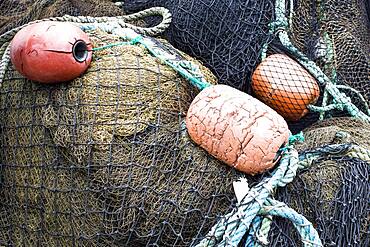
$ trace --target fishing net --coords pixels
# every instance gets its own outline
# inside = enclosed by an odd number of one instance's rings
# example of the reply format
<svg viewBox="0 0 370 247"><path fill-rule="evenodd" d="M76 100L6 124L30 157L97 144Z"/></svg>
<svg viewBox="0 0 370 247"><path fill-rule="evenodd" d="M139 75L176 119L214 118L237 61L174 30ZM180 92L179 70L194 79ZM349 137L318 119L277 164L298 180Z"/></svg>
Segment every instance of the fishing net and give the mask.
<svg viewBox="0 0 370 247"><path fill-rule="evenodd" d="M2 0L0 3L0 34L1 34L15 27L20 26L29 22L35 20L51 17L67 15L78 16L119 16L123 14L123 11L110 0L31 0Z"/></svg>
<svg viewBox="0 0 370 247"><path fill-rule="evenodd" d="M370 199L370 177L369 159L360 159L362 153L358 153L358 157L350 157L337 151L327 155L323 155L314 161L309 169L302 170L294 181L285 188L278 191L277 197L302 214L312 222L318 231L324 246L368 246L370 242L370 209L369 205ZM368 150L370 146L369 139L370 135L369 124L351 118L332 118L334 119L319 122L305 131L305 142L297 146L301 154L307 153L318 148L324 148L328 145L348 143L356 144ZM298 237L294 231L289 231L292 227L291 223L280 219L272 228L270 238L271 246L300 246L297 242Z"/></svg>
<svg viewBox="0 0 370 247"><path fill-rule="evenodd" d="M259 58L263 44L268 41L268 27L273 15L273 1L241 1L237 0L215 1L208 0L204 1L185 1L177 0L173 1L157 0L130 0L124 2L124 9L128 12L135 12L141 9L156 6L162 6L168 8L174 17L172 23L165 35L173 45L189 54L201 59L206 65L210 67L217 77L220 83L230 85L243 91L251 91L248 86L252 71L259 62ZM157 21L153 18L148 20L149 24Z"/></svg>
<svg viewBox="0 0 370 247"><path fill-rule="evenodd" d="M189 104L198 91L172 69L156 60L142 46L123 45L95 51L93 62L85 75L71 82L60 85L42 85L26 80L10 67L0 90L1 128L1 176L2 207L7 214L0 222L0 244L33 246L37 245L90 246L156 243L160 245L186 245L206 232L215 222L216 216L226 211L235 204L231 185L238 173L208 156L206 152L195 146L188 137L183 121ZM101 31L90 31L90 36L95 48L118 42L117 36L109 35ZM214 76L197 61L208 82L215 82Z"/></svg>
<svg viewBox="0 0 370 247"><path fill-rule="evenodd" d="M339 85L348 86L359 92L357 93L347 89L342 89L346 94L357 107L363 112L368 113L368 105L370 98L369 92L370 68L370 29L369 20L370 16L366 10L367 1L331 0L317 2L307 1L298 1L293 17L292 27L290 34L295 45L308 56L311 60L315 61L331 80ZM344 115L342 112L334 111L336 112L329 113L327 117ZM364 97L363 101L358 94L359 93ZM302 21L302 16L306 17Z"/></svg>
<svg viewBox="0 0 370 247"><path fill-rule="evenodd" d="M252 93L250 85L252 74L261 60L262 49L264 43L270 44L268 54L279 53L285 53L294 59L298 58L284 47L275 36L270 34L268 24L277 20L274 14L275 1L240 1L236 0L216 1L207 0L203 1L194 1L134 0L125 0L124 10L130 12L153 6L163 6L169 9L173 14L173 22L165 35L174 46L202 60L206 66L210 67L221 83L230 85L248 93ZM310 59L320 66L327 76L336 84L349 86L356 90L364 96L364 101L357 94L348 89L341 89L359 109L367 113L367 107L364 102L369 103L369 90L368 86L370 70L369 45L370 34L369 19L366 9L367 1L333 0L318 1L308 0L285 1L287 9L285 15L288 19L288 33L292 43ZM310 125L319 119L319 114L312 112L299 121L293 121L289 122L291 130L295 133ZM326 117L337 116L344 116L343 111L332 111L327 112ZM328 104L331 96L318 99L316 105ZM295 88L303 85L304 80L291 88L293 92L298 90L305 98L305 92ZM284 77L291 78L290 73L282 72ZM323 96L324 85L320 85L321 96ZM293 96L289 101L293 105L296 100ZM146 21L150 23L157 21L153 18ZM279 106L280 102L275 100L274 104ZM281 72L285 67L276 69Z"/></svg>
<svg viewBox="0 0 370 247"><path fill-rule="evenodd" d="M197 244L221 217L235 208L237 204L232 186L233 182L242 175L211 157L190 140L183 121L189 104L199 91L174 71L154 58L142 46L121 45L94 51L94 59L87 73L71 82L57 85L43 85L26 80L10 67L0 88L1 163L0 245L49 246L122 246L131 245L188 246ZM125 0L124 11L130 12L151 6L166 6L173 13L173 23L165 35L173 45L200 59L216 76L219 81L251 93L250 82L252 73L260 62L264 43L270 43L266 54L283 53L297 59L269 33L268 25L274 18L274 1L195 1ZM357 246L369 246L369 171L367 158L340 152L321 156L310 167L300 172L296 180L285 189L279 189L276 197L307 217L318 230L324 244L328 246L352 245ZM368 42L366 1L322 1L320 6L314 1L294 1L294 5L287 5L287 16L292 15L289 36L294 44L312 60L337 84L348 85L363 93L368 102L367 84L369 73ZM71 1L58 1L4 1L0 2L0 33L32 20L50 16L73 15L105 16L122 15L122 10L109 1ZM302 155L331 144L353 143L369 150L368 125L358 119L335 118L318 123L305 131L306 142L297 147ZM271 246L300 246L300 240L291 223L277 217L274 221L269 238ZM117 37L98 30L88 32L96 48L121 41ZM310 114L298 122L290 125L294 132L318 120L318 114ZM185 58L198 63L208 82L215 83L216 78L197 61L181 53ZM346 89L356 106L365 110L365 106L356 93ZM261 178L248 178L250 188ZM326 101L320 84L321 97L317 104ZM145 21L151 25L158 20L149 18ZM344 114L334 111L325 116Z"/></svg>

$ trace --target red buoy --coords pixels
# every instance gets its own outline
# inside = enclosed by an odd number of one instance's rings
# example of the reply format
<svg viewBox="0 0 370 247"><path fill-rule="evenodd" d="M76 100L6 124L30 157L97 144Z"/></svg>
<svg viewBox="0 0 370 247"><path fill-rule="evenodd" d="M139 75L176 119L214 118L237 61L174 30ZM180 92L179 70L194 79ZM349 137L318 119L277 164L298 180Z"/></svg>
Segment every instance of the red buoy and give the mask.
<svg viewBox="0 0 370 247"><path fill-rule="evenodd" d="M76 26L68 23L47 21L29 25L22 29L16 34L11 43L10 53L11 61L18 72L25 76L26 78L44 83L51 83L69 81L81 75L88 67L92 58L92 46L86 33Z"/></svg>

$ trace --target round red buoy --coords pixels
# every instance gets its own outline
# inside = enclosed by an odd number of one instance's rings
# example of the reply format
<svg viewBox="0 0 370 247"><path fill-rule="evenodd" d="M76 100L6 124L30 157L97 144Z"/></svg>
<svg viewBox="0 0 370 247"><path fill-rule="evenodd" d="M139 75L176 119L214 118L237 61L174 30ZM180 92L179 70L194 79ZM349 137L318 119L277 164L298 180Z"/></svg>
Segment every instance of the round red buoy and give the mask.
<svg viewBox="0 0 370 247"><path fill-rule="evenodd" d="M92 46L86 33L76 26L68 23L47 21L29 25L22 29L16 34L11 43L10 53L11 61L18 72L25 76L26 78L44 83L51 83L69 81L81 75L86 70L90 63L92 58Z"/></svg>

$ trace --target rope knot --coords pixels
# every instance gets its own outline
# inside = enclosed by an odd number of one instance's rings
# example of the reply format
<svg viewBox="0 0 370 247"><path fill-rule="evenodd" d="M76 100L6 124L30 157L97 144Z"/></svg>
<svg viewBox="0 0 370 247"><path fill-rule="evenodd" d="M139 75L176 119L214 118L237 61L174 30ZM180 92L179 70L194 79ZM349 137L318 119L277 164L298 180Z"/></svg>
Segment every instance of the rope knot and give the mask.
<svg viewBox="0 0 370 247"><path fill-rule="evenodd" d="M288 18L283 18L285 19L280 19L275 21L268 24L269 29L272 33L276 33L280 31L284 31L288 29L289 25L287 19Z"/></svg>

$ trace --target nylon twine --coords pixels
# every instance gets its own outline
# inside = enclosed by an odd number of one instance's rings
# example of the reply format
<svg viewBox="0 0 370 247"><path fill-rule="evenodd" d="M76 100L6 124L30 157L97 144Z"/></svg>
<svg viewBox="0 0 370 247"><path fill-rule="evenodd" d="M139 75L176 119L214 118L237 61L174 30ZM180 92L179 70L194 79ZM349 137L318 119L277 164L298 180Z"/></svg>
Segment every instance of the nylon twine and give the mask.
<svg viewBox="0 0 370 247"><path fill-rule="evenodd" d="M268 236L271 226L273 216L283 217L291 221L301 237L303 246L323 246L318 233L307 219L283 203L271 198L278 187L283 187L294 180L298 170L310 167L316 160L323 156L334 155L345 155L361 159L365 161L370 161L370 151L352 144L329 145L299 155L293 146L296 141L303 141L303 134L290 137L288 145L280 150L281 159L278 165L269 178L264 178L261 182L249 190L243 199L232 211L221 218L212 228L203 240L198 243L196 247L215 246L238 246L245 235L246 237L245 246L264 246L268 244ZM201 90L211 85L204 78L198 67L191 62L185 60L158 47L150 36L154 36L163 32L171 22L171 15L167 9L160 7L148 9L131 15L115 17L82 17L64 16L34 21L9 31L0 36L0 86L2 82L10 60L10 41L19 30L28 25L44 21L59 21L76 23L82 30L89 30L99 28L107 32L118 35L125 41L101 47L95 48L95 50L106 49L119 45L134 45L141 44L154 56L158 58L164 63L171 67L188 80L193 85ZM303 66L325 87L325 92L333 97L334 103L322 107L310 106L311 110L323 113L329 110L336 109L346 110L353 116L370 123L370 117L358 109L345 94L340 92L339 89L354 90L347 87L337 86L311 61L291 43L286 30L289 26L285 13L285 0L276 0L275 9L276 21L270 24L270 33L277 33L282 44L292 52ZM160 15L163 19L161 23L154 27L148 28L137 27L126 22L136 20L153 15ZM262 53L262 58L266 57L267 44ZM290 19L292 15L292 0L291 5Z"/></svg>

